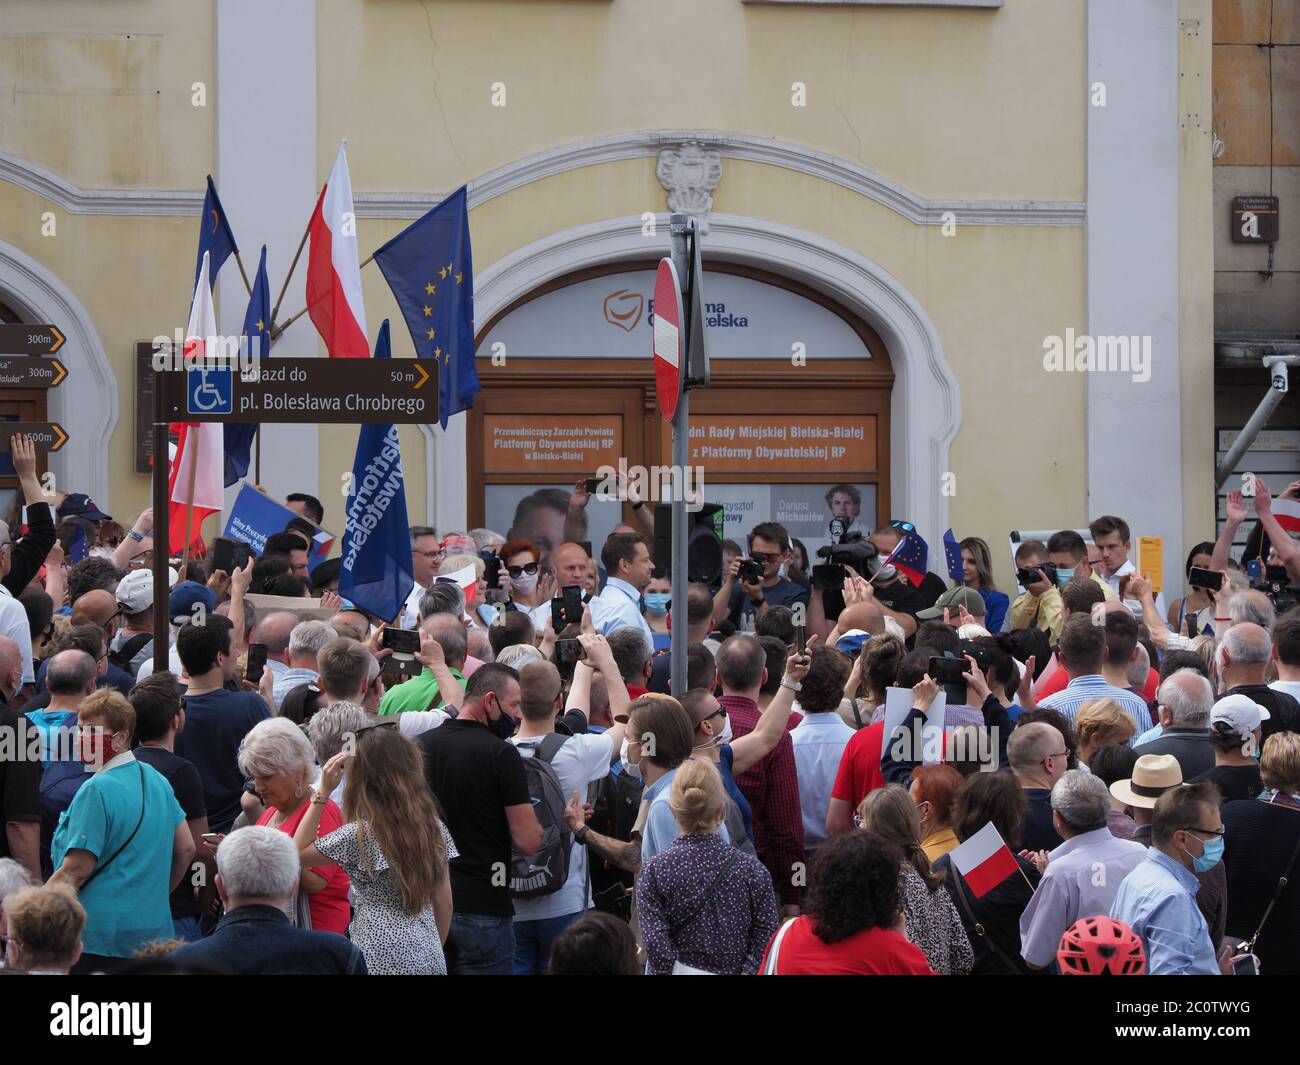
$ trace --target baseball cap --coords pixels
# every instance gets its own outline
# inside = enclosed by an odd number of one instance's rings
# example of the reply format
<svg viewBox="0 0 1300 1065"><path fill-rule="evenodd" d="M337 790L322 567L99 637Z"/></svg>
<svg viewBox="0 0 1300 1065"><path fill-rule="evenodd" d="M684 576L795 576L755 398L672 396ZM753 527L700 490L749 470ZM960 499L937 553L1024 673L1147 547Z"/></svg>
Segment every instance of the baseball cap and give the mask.
<svg viewBox="0 0 1300 1065"><path fill-rule="evenodd" d="M112 521L111 517L100 510L89 496L83 493L69 493L58 507L58 520L70 517L81 517L91 521Z"/></svg>
<svg viewBox="0 0 1300 1065"><path fill-rule="evenodd" d="M835 645L836 649L843 653L851 655L858 653L871 638L871 634L861 629L851 629L841 635Z"/></svg>
<svg viewBox="0 0 1300 1065"><path fill-rule="evenodd" d="M1261 722L1270 718L1270 711L1243 694L1232 694L1221 699L1212 706L1210 713L1210 726L1213 730L1220 722L1227 726L1227 731L1240 736L1247 736L1260 726Z"/></svg>
<svg viewBox="0 0 1300 1065"><path fill-rule="evenodd" d="M977 590L960 585L944 592L936 601L934 606L917 612L916 617L927 620L943 617L944 610L948 609L951 614L956 614L963 605L972 616L983 617L987 611L984 600Z"/></svg>
<svg viewBox="0 0 1300 1065"><path fill-rule="evenodd" d="M193 608L196 603L202 603L208 613L215 611L217 602L215 593L204 585L191 581L181 581L171 590L168 600L168 615L174 622L185 623L190 621L193 615Z"/></svg>
<svg viewBox="0 0 1300 1065"><path fill-rule="evenodd" d="M148 568L130 571L119 583L116 592L117 603L129 614L137 614L149 609L153 599L153 574Z"/></svg>

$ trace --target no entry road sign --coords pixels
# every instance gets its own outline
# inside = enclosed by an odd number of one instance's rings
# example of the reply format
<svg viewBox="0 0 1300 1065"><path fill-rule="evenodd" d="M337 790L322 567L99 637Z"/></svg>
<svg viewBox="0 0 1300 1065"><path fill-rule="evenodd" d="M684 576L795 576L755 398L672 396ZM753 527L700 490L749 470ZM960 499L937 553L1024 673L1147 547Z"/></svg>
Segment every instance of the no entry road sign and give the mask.
<svg viewBox="0 0 1300 1065"><path fill-rule="evenodd" d="M653 357L658 405L664 421L672 422L682 390L682 372L684 336L682 327L684 315L678 273L671 259L665 258L660 263L657 271L654 295Z"/></svg>

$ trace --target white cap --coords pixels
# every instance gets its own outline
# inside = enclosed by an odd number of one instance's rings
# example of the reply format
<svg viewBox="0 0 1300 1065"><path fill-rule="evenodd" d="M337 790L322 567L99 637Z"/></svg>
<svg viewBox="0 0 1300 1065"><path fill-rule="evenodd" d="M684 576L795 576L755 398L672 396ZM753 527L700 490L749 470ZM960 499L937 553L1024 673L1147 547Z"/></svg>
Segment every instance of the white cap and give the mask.
<svg viewBox="0 0 1300 1065"><path fill-rule="evenodd" d="M117 601L128 614L138 614L148 609L153 600L153 575L149 569L137 569L127 573L119 583L116 590Z"/></svg>
<svg viewBox="0 0 1300 1065"><path fill-rule="evenodd" d="M1214 704L1210 713L1210 728L1221 722L1228 726L1232 733L1241 736L1249 735L1260 726L1261 722L1270 718L1270 712L1244 694L1233 694L1224 697Z"/></svg>

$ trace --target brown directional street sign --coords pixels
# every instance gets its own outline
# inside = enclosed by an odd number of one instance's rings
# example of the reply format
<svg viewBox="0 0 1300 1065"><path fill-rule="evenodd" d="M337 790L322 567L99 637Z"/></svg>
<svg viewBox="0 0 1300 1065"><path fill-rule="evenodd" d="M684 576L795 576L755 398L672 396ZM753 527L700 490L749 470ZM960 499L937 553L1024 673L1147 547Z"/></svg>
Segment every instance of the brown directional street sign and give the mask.
<svg viewBox="0 0 1300 1065"><path fill-rule="evenodd" d="M52 355L59 351L65 343L65 337L55 326L48 324L18 324L0 324L0 354L17 355Z"/></svg>
<svg viewBox="0 0 1300 1065"><path fill-rule="evenodd" d="M57 423L0 422L0 452L9 452L11 448L10 438L15 434L30 435L37 450L49 452L58 452L68 440L68 436L64 429Z"/></svg>
<svg viewBox="0 0 1300 1065"><path fill-rule="evenodd" d="M438 421L437 367L415 359L271 358L263 359L256 370L243 374L238 366L165 371L156 375L163 394L163 412L169 421L285 423L429 423Z"/></svg>
<svg viewBox="0 0 1300 1065"><path fill-rule="evenodd" d="M66 379L68 372L66 368L59 360L40 357L12 356L0 356L0 387L17 388L55 388Z"/></svg>

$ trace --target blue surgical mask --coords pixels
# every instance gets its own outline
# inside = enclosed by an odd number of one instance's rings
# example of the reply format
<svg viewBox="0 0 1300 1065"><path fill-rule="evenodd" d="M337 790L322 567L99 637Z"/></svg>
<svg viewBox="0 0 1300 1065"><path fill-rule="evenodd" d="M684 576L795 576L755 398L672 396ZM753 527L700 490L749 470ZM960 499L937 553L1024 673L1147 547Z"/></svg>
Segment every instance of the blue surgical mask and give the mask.
<svg viewBox="0 0 1300 1065"><path fill-rule="evenodd" d="M1193 862L1194 870L1198 873L1205 873L1215 867L1222 859L1224 848L1223 838L1217 836L1205 841L1203 855L1194 858Z"/></svg>
<svg viewBox="0 0 1300 1065"><path fill-rule="evenodd" d="M646 608L648 612L656 615L663 615L667 613L668 608L671 597L671 593L645 593L644 597Z"/></svg>
<svg viewBox="0 0 1300 1065"><path fill-rule="evenodd" d="M1057 568L1056 580L1058 587L1064 587L1074 576L1076 572L1074 568L1064 569Z"/></svg>

